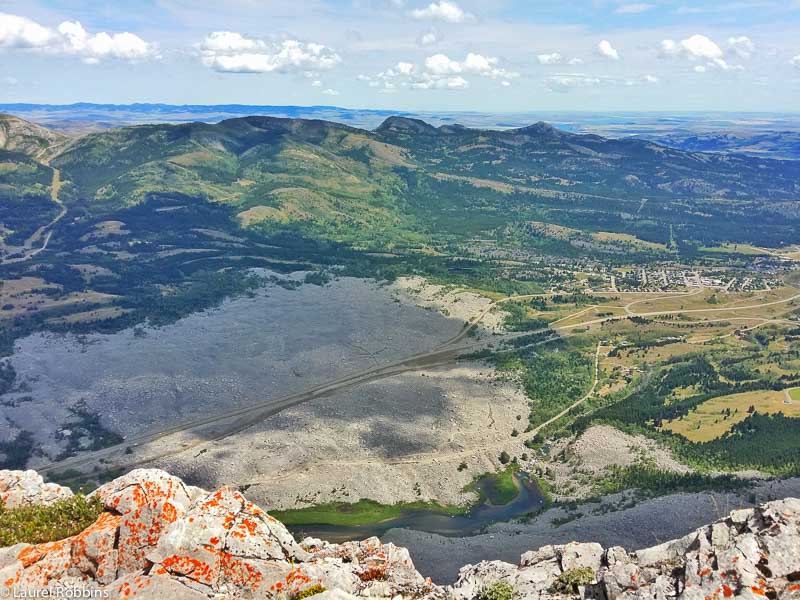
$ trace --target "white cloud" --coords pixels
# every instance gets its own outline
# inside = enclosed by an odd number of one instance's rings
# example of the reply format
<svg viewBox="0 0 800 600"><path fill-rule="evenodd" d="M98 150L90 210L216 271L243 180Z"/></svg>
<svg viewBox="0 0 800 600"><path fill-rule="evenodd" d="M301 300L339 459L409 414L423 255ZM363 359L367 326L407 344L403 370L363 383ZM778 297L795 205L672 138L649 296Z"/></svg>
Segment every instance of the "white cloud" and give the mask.
<svg viewBox="0 0 800 600"><path fill-rule="evenodd" d="M655 7L653 4L643 3L632 3L620 5L614 12L617 14L640 14L650 10Z"/></svg>
<svg viewBox="0 0 800 600"><path fill-rule="evenodd" d="M402 75L406 75L406 76L410 75L415 71L416 67L413 63L405 62L399 62L396 66L397 71Z"/></svg>
<svg viewBox="0 0 800 600"><path fill-rule="evenodd" d="M597 50L600 55L606 58L613 60L619 60L620 58L619 53L612 45L608 40L603 40L597 44Z"/></svg>
<svg viewBox="0 0 800 600"><path fill-rule="evenodd" d="M661 51L662 55L671 57L682 56L686 57L693 61L706 61L704 65L698 65L693 68L695 72L701 73L717 69L724 71L741 71L745 68L741 65L729 63L725 58L725 54L718 44L706 36L700 34L696 34L679 42L669 39L661 41ZM741 57L752 52L755 47L749 39L743 36L742 38L729 38L729 49L736 54Z"/></svg>
<svg viewBox="0 0 800 600"><path fill-rule="evenodd" d="M726 61L722 59L717 59L708 64L711 67L715 67L720 69L724 71L743 71L745 70L744 66L736 64L731 64Z"/></svg>
<svg viewBox="0 0 800 600"><path fill-rule="evenodd" d="M541 54L537 55L537 59L540 64L547 65L557 64L562 62L563 58L561 54L557 52L549 53Z"/></svg>
<svg viewBox="0 0 800 600"><path fill-rule="evenodd" d="M326 89L321 92L323 95L332 96L338 96L341 94L336 90L332 89L328 88L329 89Z"/></svg>
<svg viewBox="0 0 800 600"><path fill-rule="evenodd" d="M31 49L54 54L63 54L79 56L86 63L95 64L106 58L120 59L133 62L148 59L156 56L156 47L131 32L113 33L102 32L91 35L79 22L64 21L55 30L45 27L27 18L0 12L0 47L22 49Z"/></svg>
<svg viewBox="0 0 800 600"><path fill-rule="evenodd" d="M53 31L27 18L10 14L0 13L0 47L11 48L41 48L46 46L52 42L55 35Z"/></svg>
<svg viewBox="0 0 800 600"><path fill-rule="evenodd" d="M106 57L132 61L144 60L153 54L153 47L136 35L128 32L113 34L102 32L91 36L79 22L64 22L59 26L58 31L67 42L64 46L65 52L81 56L86 63L96 63Z"/></svg>
<svg viewBox="0 0 800 600"><path fill-rule="evenodd" d="M601 84L602 80L598 77L584 74L560 74L549 77L545 79L545 85L549 91L562 93L570 91L576 88L580 88L593 87Z"/></svg>
<svg viewBox="0 0 800 600"><path fill-rule="evenodd" d="M325 70L333 68L341 62L341 57L330 48L321 44L300 42L296 40L285 40L271 44L263 40L247 38L237 32L212 32L199 46L203 64L219 72L238 73L254 73Z"/></svg>
<svg viewBox="0 0 800 600"><path fill-rule="evenodd" d="M576 57L569 60L568 63L570 65L574 65L572 66L579 65L583 65L584 63L583 59L579 58Z"/></svg>
<svg viewBox="0 0 800 600"><path fill-rule="evenodd" d="M712 60L722 58L723 53L720 47L707 36L696 34L679 42L669 39L661 41L661 49L663 54L669 56L675 56L683 54L692 58L700 58Z"/></svg>
<svg viewBox="0 0 800 600"><path fill-rule="evenodd" d="M426 72L410 81L407 86L413 89L418 89L422 90L437 89L461 90L469 88L469 82L462 77L457 75L456 76L438 77Z"/></svg>
<svg viewBox="0 0 800 600"><path fill-rule="evenodd" d="M311 86L317 88L323 87L323 82L319 80L316 80L312 82Z"/></svg>
<svg viewBox="0 0 800 600"><path fill-rule="evenodd" d="M654 75L646 74L639 77L621 79L608 76L583 73L560 73L543 79L548 91L562 93L568 92L575 89L601 87L614 87L619 86L630 87L644 85L654 85L660 83L660 79Z"/></svg>
<svg viewBox="0 0 800 600"><path fill-rule="evenodd" d="M246 38L241 33L226 31L215 31L207 36L201 45L202 50L210 52L232 53L259 50L266 47L266 43L261 40Z"/></svg>
<svg viewBox="0 0 800 600"><path fill-rule="evenodd" d="M418 45L423 46L430 46L434 45L438 43L442 40L442 36L440 32L435 28L431 28L421 33L417 40Z"/></svg>
<svg viewBox="0 0 800 600"><path fill-rule="evenodd" d="M453 73L460 73L463 69L462 65L458 61L452 60L445 54L437 54L427 57L425 60L425 66L428 71L436 75L443 75Z"/></svg>
<svg viewBox="0 0 800 600"><path fill-rule="evenodd" d="M799 54L795 56L790 60L790 64L798 68L800 68L800 54Z"/></svg>
<svg viewBox="0 0 800 600"><path fill-rule="evenodd" d="M737 37L730 37L728 40L728 48L739 57L746 60L750 58L755 50L755 45L749 37L745 36L741 36Z"/></svg>
<svg viewBox="0 0 800 600"><path fill-rule="evenodd" d="M437 76L465 73L471 73L496 79L501 78L507 79L519 77L519 73L498 67L499 59L469 52L464 61L451 60L446 54L438 54L427 57L424 64L427 72Z"/></svg>
<svg viewBox="0 0 800 600"><path fill-rule="evenodd" d="M448 0L441 0L438 2L432 2L427 7L413 10L409 13L413 18L420 20L441 21L451 23L461 23L474 17L460 8L456 3Z"/></svg>
<svg viewBox="0 0 800 600"><path fill-rule="evenodd" d="M399 62L394 66L373 76L360 75L356 78L374 88L381 88L381 91L393 91L399 86L419 90L440 89L459 90L469 88L469 83L463 75L476 75L500 81L501 87L509 87L512 79L519 77L519 73L501 67L499 59L469 52L463 61L455 60L444 54L439 53L427 57L421 67L409 62Z"/></svg>

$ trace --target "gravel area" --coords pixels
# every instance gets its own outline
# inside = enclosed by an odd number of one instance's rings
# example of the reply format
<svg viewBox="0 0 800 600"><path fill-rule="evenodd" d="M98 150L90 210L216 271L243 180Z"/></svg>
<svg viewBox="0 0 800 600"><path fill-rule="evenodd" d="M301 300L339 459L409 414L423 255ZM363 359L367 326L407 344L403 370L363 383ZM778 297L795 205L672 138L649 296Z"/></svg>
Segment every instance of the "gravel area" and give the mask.
<svg viewBox="0 0 800 600"><path fill-rule="evenodd" d="M518 386L498 380L491 370L477 362L404 374L380 380L281 412L236 435L205 445L202 454L185 452L158 465L196 485L212 488L222 485L247 485L247 496L267 509L292 508L312 504L368 498L388 504L400 501L433 500L453 505L476 499L462 489L477 475L500 468L499 453L504 450L517 457L526 451L521 437L512 437L513 429L524 429L528 400Z"/></svg>
<svg viewBox="0 0 800 600"><path fill-rule="evenodd" d="M491 305L492 301L484 296L449 286L444 286L430 283L421 277L402 277L392 284L392 289L397 297L404 302L435 310L443 314L462 321L466 321L482 313ZM480 324L480 329L489 333L500 333L504 331L502 326L504 314L501 310L495 310L485 315Z"/></svg>
<svg viewBox="0 0 800 600"><path fill-rule="evenodd" d="M32 466L48 461L64 448L64 438L75 419L69 410L84 403L89 412L99 414L102 425L125 436L155 430L293 392L366 368L429 349L459 333L464 322L396 299L390 287L359 279L341 278L325 286L304 285L292 291L272 284L253 295L226 301L218 308L191 315L167 327L130 329L110 335L92 334L87 336L38 334L19 340L10 361L18 373L19 394L6 394L0 404L0 421L11 424L0 435L8 440L21 430L31 431L44 454Z"/></svg>

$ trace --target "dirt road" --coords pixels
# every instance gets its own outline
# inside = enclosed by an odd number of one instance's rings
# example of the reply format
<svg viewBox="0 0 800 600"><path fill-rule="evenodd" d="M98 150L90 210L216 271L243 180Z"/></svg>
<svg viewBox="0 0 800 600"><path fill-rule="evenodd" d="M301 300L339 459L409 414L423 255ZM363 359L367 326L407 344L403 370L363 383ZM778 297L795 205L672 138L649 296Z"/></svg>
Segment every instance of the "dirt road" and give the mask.
<svg viewBox="0 0 800 600"><path fill-rule="evenodd" d="M51 200L59 206L59 212L57 216L48 223L39 227L24 243L22 247L22 255L11 258L7 258L0 260L0 264L5 265L18 263L26 261L46 250L53 233L53 228L67 213L67 208L59 198L59 193L62 185L60 169L52 168L53 174L51 184L50 194ZM41 246L34 248L34 245L38 244L41 239Z"/></svg>

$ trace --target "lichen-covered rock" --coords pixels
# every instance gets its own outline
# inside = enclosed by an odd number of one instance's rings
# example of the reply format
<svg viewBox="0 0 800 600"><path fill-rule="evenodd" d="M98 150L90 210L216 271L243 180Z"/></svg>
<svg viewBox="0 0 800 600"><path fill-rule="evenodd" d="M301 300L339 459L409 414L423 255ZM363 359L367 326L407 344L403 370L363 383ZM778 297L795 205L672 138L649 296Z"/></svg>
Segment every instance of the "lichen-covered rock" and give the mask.
<svg viewBox="0 0 800 600"><path fill-rule="evenodd" d="M41 475L32 470L21 471L5 470L0 470L0 501L6 508L16 508L28 506L50 505L60 500L67 499L74 495L70 489L54 483L45 483Z"/></svg>
<svg viewBox="0 0 800 600"><path fill-rule="evenodd" d="M84 532L65 540L36 545L22 544L0 550L0 593L5 589L34 590L57 586L105 592L107 598L124 600L139 599L199 600L206 599L291 600L312 591L318 600L351 600L359 598L434 600L474 600L501 581L513 587L515 600L577 598L603 600L800 600L800 501L792 499L773 502L756 509L734 511L729 517L680 539L630 553L618 546L604 550L599 544L579 543L545 547L525 553L517 565L492 560L462 567L457 583L449 587L436 586L417 572L407 550L372 539L335 545L309 537L298 544L283 525L228 487L211 493L184 485L182 481L160 470L136 470L96 490L106 509ZM41 479L27 474L14 477L42 488ZM49 497L26 492L24 498Z"/></svg>
<svg viewBox="0 0 800 600"><path fill-rule="evenodd" d="M188 510L191 500L189 492L181 480L157 469L137 469L99 488L94 493L102 499L106 509L120 515L117 565L117 571L119 575L136 572L145 567L145 554L157 544L165 530Z"/></svg>

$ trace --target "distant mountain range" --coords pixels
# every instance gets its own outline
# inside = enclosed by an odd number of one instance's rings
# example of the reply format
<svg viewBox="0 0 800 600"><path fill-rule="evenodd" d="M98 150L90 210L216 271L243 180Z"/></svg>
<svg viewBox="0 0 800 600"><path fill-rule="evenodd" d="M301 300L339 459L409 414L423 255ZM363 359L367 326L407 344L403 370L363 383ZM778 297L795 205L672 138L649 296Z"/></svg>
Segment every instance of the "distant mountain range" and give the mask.
<svg viewBox="0 0 800 600"><path fill-rule="evenodd" d="M608 139L597 135L566 132L544 123L508 130L484 130L455 125L435 126L418 119L392 115L371 131L328 121L251 116L216 123L157 124L112 129L80 137L59 150L49 164L62 170L62 199L69 207L100 215L138 204L154 194L177 194L221 203L232 211L242 227L269 230L288 226L309 236L378 250L397 245L423 246L435 239L476 236L534 220L583 230L614 231L665 244L673 237L701 242L748 241L770 246L796 241L800 214L800 162L757 159L745 156L688 152L637 139Z"/></svg>
<svg viewBox="0 0 800 600"><path fill-rule="evenodd" d="M151 123L182 123L196 121L214 123L230 118L256 115L327 120L373 130L388 116L403 116L422 119L434 125L461 124L469 127L485 129L508 129L519 128L536 121L545 121L561 129L578 133L593 133L613 138L638 137L688 151L738 153L784 159L800 159L800 114L635 113L631 112L587 113L524 112L500 114L473 112L448 112L351 109L332 106L275 106L228 104L222 105L179 105L142 103L126 105L81 103L63 105L17 103L0 105L0 112L7 112L57 130L83 133L127 125Z"/></svg>

